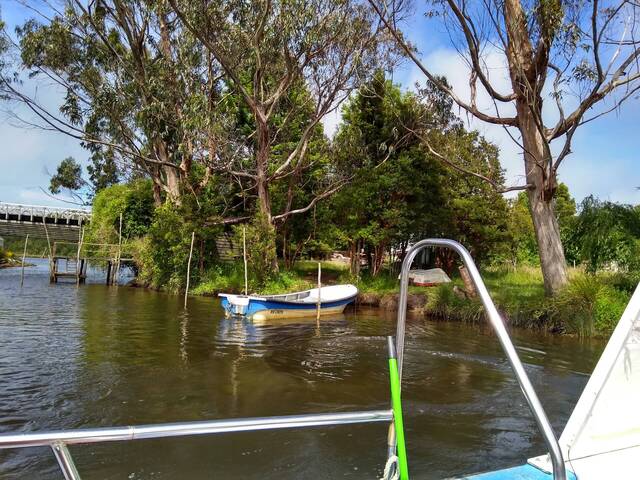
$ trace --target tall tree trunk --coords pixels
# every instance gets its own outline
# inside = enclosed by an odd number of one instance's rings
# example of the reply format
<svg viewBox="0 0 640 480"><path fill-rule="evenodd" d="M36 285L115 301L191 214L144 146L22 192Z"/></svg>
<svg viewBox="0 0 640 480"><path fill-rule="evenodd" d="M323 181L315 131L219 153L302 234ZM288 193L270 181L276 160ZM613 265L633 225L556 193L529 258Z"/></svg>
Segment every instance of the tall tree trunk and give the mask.
<svg viewBox="0 0 640 480"><path fill-rule="evenodd" d="M157 208L162 205L162 182L160 174L160 169L156 166L152 166L150 173L152 178L153 190L154 206Z"/></svg>
<svg viewBox="0 0 640 480"><path fill-rule="evenodd" d="M557 181L554 174L550 172L550 155L546 150L544 141L530 113L524 111L529 106L522 106L522 111L520 116L520 130L522 134L527 183L531 187L527 190L530 211L535 231L544 283L545 292L549 295L553 295L568 283L566 262L560 234L560 230L554 210L554 195L557 185Z"/></svg>
<svg viewBox="0 0 640 480"><path fill-rule="evenodd" d="M268 128L265 124L263 127L258 129L258 149L256 155L256 173L257 177L256 182L258 200L260 213L264 215L267 221L271 224L272 220L271 207L268 184L268 177L269 141L269 133Z"/></svg>
<svg viewBox="0 0 640 480"><path fill-rule="evenodd" d="M543 105L542 91L544 87L545 76L540 74L540 62L545 62L544 51L532 45L526 13L520 0L504 0L504 12L508 40L507 53L512 88L517 95L516 104L518 127L521 133L530 209L537 241L545 290L548 295L552 295L559 291L567 282L566 263L558 225L554 212L554 194L558 183L553 171L551 153L547 142L543 135L542 115Z"/></svg>
<svg viewBox="0 0 640 480"><path fill-rule="evenodd" d="M154 141L154 146L155 154L158 160L166 164L167 165L161 165L160 168L163 174L163 188L167 194L167 200L179 206L181 202L180 193L180 176L177 168L170 165L170 160L167 145L161 138L156 138Z"/></svg>
<svg viewBox="0 0 640 480"><path fill-rule="evenodd" d="M350 252L350 273L357 276L360 272L360 264L359 245L359 241L355 240L350 242L349 248Z"/></svg>
<svg viewBox="0 0 640 480"><path fill-rule="evenodd" d="M181 201L180 194L180 179L178 171L173 167L168 166L164 166L163 168L165 175L166 182L165 183L165 189L167 192L169 200L176 205L180 205Z"/></svg>
<svg viewBox="0 0 640 480"><path fill-rule="evenodd" d="M261 120L260 115L256 113L257 133L256 172L256 182L259 210L269 224L273 225L270 197L269 193L268 168L270 149L270 136L269 127L266 121ZM279 271L277 255L272 259L271 267L274 273ZM274 251L277 251L274 244ZM273 240L275 243L275 235Z"/></svg>

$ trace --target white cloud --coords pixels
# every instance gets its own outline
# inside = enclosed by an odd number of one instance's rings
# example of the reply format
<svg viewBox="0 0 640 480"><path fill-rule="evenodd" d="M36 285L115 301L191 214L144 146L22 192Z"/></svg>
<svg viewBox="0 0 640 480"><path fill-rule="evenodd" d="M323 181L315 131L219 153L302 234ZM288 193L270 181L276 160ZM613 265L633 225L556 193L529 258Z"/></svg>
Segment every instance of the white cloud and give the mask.
<svg viewBox="0 0 640 480"><path fill-rule="evenodd" d="M464 110L454 107L456 112L465 122L469 128L477 130L490 141L499 146L501 166L506 170L506 184L511 185L520 185L524 183L521 149L511 136L519 142L519 134L517 130L511 127L508 132L504 127L483 122L468 114ZM452 49L438 49L428 54L423 60L424 64L436 74L445 76L456 94L463 100L469 103L471 96L471 89L469 83L470 69L467 63L458 52ZM505 57L498 49L485 49L484 58L489 78L496 91L507 94L511 91ZM509 103L494 103L482 85L478 81L476 102L478 110L491 115L510 116L514 114L514 106ZM425 78L423 73L416 66L412 66L407 78L408 86L413 87L416 83L424 84Z"/></svg>
<svg viewBox="0 0 640 480"><path fill-rule="evenodd" d="M54 173L61 160L71 155L83 165L88 155L77 140L64 134L24 125L15 119L12 114L6 113L0 119L0 173L0 200L10 202L36 202L47 205L58 205L62 203L50 198L39 189L48 187L50 175ZM34 80L25 80L23 87L27 93L33 95L52 112L56 112L62 99L62 94L57 89ZM25 105L15 104L4 104L3 108L12 112L29 122L37 122L34 115Z"/></svg>
<svg viewBox="0 0 640 480"><path fill-rule="evenodd" d="M572 154L567 157L560 169L560 179L568 184L571 192L578 201L592 193L603 199L631 203L640 203L640 193L636 188L640 183L640 179L633 162L628 158L636 149L627 144L623 146L616 139L622 140L626 134L613 126L611 121L601 120L580 128L572 143ZM500 148L500 162L506 173L506 185L524 185L524 172L519 132L514 127L507 130L501 126L483 122L457 108L455 112L464 120L469 128L475 129ZM423 63L435 73L445 76L458 96L469 103L471 92L469 84L469 65L456 50L442 47L429 53L423 59ZM496 48L487 48L483 56L491 83L499 93L509 93L511 89L505 55ZM479 81L477 87L477 108L483 112L494 115L498 112L502 116L515 114L513 105L498 102L497 107ZM542 93L544 103L543 120L551 126L559 117L557 108L550 96L552 81L551 77ZM625 105L618 120L619 125L638 124L638 102ZM405 85L411 89L416 83L424 84L425 76L413 63L405 77ZM577 98L567 95L563 100L564 112L571 112L577 105ZM564 140L560 139L552 144L552 151L558 153ZM609 143L613 147L604 153L601 142ZM594 151L593 142L598 142L598 153Z"/></svg>

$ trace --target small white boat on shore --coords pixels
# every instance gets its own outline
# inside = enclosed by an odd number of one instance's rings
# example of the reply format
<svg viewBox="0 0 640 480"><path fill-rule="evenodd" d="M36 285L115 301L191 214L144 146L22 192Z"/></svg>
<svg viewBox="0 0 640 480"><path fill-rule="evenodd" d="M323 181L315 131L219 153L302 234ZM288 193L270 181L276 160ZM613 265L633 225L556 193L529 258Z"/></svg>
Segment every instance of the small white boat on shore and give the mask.
<svg viewBox="0 0 640 480"><path fill-rule="evenodd" d="M222 299L221 304L228 316L246 316L260 321L268 319L313 316L317 315L318 303L319 303L321 315L342 313L347 305L354 301L358 293L358 288L350 284L323 287L287 294L264 296L241 295L231 294L218 294Z"/></svg>

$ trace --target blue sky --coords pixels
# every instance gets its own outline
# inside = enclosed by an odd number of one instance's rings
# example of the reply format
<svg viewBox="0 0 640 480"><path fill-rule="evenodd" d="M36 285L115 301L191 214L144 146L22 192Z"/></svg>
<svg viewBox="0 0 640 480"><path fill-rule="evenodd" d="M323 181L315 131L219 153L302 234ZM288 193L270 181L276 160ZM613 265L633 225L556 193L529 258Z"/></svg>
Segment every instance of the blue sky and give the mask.
<svg viewBox="0 0 640 480"><path fill-rule="evenodd" d="M591 193L604 200L640 204L640 171L638 167L640 140L640 100L631 100L618 111L580 128L574 138L572 152L560 169L560 180L568 184L571 192L578 201ZM0 201L44 205L65 205L42 192L47 188L51 174L62 159L70 155L85 164L87 155L76 140L57 133L21 127L4 113L0 118ZM421 15L418 7L406 30L411 40L418 46L423 62L433 70L445 75L462 96L468 91L466 67L441 30ZM469 127L477 129L500 147L501 163L506 170L508 186L522 183L523 168L520 152L502 128L485 124L463 116ZM12 0L3 0L0 12L10 31L17 25L34 15L32 11ZM422 74L409 61L394 72L394 80L407 88L423 80ZM61 96L60 92L49 86L28 81L26 87L48 106L55 107ZM494 63L496 84L507 87L506 78L500 76L500 54L489 52L488 64ZM339 121L339 114L325 120L325 130L331 134ZM18 109L18 113L28 116L28 112Z"/></svg>

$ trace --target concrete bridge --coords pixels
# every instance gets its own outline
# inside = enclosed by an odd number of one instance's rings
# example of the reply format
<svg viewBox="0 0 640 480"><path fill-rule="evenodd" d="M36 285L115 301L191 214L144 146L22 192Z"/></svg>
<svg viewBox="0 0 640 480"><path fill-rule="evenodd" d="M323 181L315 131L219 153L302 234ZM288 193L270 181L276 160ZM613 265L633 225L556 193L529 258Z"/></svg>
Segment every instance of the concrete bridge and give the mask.
<svg viewBox="0 0 640 480"><path fill-rule="evenodd" d="M81 227L90 221L92 212L88 209L25 205L0 202L0 237L7 237L12 236L23 237L29 234L30 238L46 238L48 232L51 241L61 240L77 241Z"/></svg>

